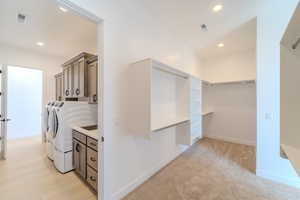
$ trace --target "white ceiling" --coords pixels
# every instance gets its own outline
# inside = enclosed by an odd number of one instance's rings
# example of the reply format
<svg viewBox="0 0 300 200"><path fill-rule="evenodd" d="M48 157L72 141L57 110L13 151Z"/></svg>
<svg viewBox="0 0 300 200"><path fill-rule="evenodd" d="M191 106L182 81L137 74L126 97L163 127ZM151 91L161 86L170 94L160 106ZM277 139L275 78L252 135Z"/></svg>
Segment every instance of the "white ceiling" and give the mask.
<svg viewBox="0 0 300 200"><path fill-rule="evenodd" d="M177 31L170 34L181 35L185 40L186 44L193 47L200 48L208 46L213 42L236 29L236 28L249 21L257 16L257 9L261 0L200 0L176 1L176 3L171 3L175 0L163 0L165 1L152 0L152 3L145 0L142 5L145 7L143 11L147 10L155 23L165 24L169 31L176 29ZM221 4L225 7L221 12L217 13L212 12L212 7L217 4ZM200 29L202 23L208 25L208 31L204 32Z"/></svg>
<svg viewBox="0 0 300 200"><path fill-rule="evenodd" d="M146 19L139 19L145 24L155 27L159 27L169 31L158 32L160 33L170 33L165 38L172 37L182 38L182 42L187 48L198 49L206 48L208 53L213 52L208 49L209 45L214 45L226 35L233 31L238 27L257 16L257 5L260 0L192 0L186 1L162 0L132 0L130 5L124 1L119 1L117 10L109 10L110 6L106 7L105 5L116 4L104 1L94 0L99 8L101 13L106 13L103 18L112 17L125 13L124 19L128 15L134 15L142 12ZM49 0L1 0L0 5L0 43L3 42L16 46L42 51L49 54L67 57L69 57L81 51L95 52L96 46L96 26L93 24L69 13L63 13ZM16 14L21 11L29 15L29 22L26 24L18 24L16 21ZM212 7L219 3L224 4L224 9L218 13L212 13ZM233 49L235 44L242 44L239 42L231 42L232 47L226 42L224 50ZM34 45L38 41L42 41L46 43L45 47L41 48ZM200 26L205 23L208 27L208 32L203 32ZM236 39L233 35L232 38ZM248 46L247 44L242 46Z"/></svg>
<svg viewBox="0 0 300 200"><path fill-rule="evenodd" d="M299 44L295 50L293 49L292 48L292 47L300 37L300 25L299 27L300 21L300 4L295 11L294 15L292 17L284 35L282 39L281 44L282 44L291 51L294 52L297 57L300 58L300 42Z"/></svg>
<svg viewBox="0 0 300 200"><path fill-rule="evenodd" d="M245 51L256 48L257 25L256 18L255 18L251 20L233 30L233 31L218 39L217 39L207 46L203 48L199 51L200 57L203 59L216 58L221 56L228 55L238 52ZM221 43L225 44L224 45L224 47L220 48L217 45Z"/></svg>
<svg viewBox="0 0 300 200"><path fill-rule="evenodd" d="M70 12L65 13L58 9L58 5L49 0L1 0L0 5L0 25L1 29L0 34L0 43L31 50L44 54L55 56L63 57L67 59L81 52L85 51L91 53L96 53L96 38L97 30L96 32L97 25ZM17 14L20 13L28 15L28 20L23 24L17 23ZM40 47L35 44L38 42L44 42L46 46Z"/></svg>

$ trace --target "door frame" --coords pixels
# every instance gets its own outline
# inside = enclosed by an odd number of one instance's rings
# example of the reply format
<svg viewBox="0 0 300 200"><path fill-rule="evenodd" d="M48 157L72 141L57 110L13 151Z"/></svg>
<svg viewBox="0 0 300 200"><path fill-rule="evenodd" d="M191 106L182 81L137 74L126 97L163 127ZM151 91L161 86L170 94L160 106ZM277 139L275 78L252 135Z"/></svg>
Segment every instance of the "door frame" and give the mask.
<svg viewBox="0 0 300 200"><path fill-rule="evenodd" d="M104 180L105 175L104 174L104 144L102 141L105 135L104 131L103 114L104 105L103 100L104 100L103 96L104 92L104 70L103 47L104 49L103 43L103 34L99 34L102 29L103 31L103 26L104 20L87 10L77 5L69 0L51 0L56 3L68 9L75 14L80 16L97 24L97 43L98 65L98 95L97 99L99 99L98 104L98 128L99 132L98 151L98 200L104 200L106 195L104 188L105 183ZM101 39L100 35L102 36Z"/></svg>
<svg viewBox="0 0 300 200"><path fill-rule="evenodd" d="M1 118L7 118L7 91L8 73L8 65L4 64L2 64L1 67L1 90L1 107ZM1 121L0 124L1 122L0 128L1 126L1 133L2 139L1 137L1 142L0 159L4 160L6 159L7 147L7 121Z"/></svg>

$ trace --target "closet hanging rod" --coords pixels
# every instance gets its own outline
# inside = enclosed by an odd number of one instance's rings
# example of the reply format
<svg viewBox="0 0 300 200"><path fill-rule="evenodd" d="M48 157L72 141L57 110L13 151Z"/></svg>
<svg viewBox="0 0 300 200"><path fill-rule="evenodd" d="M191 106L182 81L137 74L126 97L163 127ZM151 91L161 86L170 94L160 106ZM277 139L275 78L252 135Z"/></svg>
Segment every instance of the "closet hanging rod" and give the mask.
<svg viewBox="0 0 300 200"><path fill-rule="evenodd" d="M254 79L252 80L246 80L234 81L220 82L216 82L212 83L214 82L203 81L204 84L212 86L216 85L220 85L235 84L255 84L256 82L256 80Z"/></svg>

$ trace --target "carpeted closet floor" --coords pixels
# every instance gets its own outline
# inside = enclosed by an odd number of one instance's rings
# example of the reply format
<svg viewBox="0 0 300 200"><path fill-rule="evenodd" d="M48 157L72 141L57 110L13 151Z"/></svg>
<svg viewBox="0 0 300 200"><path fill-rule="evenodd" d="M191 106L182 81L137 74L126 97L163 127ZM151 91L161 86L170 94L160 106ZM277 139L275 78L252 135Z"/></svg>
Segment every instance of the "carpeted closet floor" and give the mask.
<svg viewBox="0 0 300 200"><path fill-rule="evenodd" d="M255 147L230 143L205 138L196 144L191 148L141 186L127 196L124 200L300 200L300 190L293 188L267 180L255 176Z"/></svg>

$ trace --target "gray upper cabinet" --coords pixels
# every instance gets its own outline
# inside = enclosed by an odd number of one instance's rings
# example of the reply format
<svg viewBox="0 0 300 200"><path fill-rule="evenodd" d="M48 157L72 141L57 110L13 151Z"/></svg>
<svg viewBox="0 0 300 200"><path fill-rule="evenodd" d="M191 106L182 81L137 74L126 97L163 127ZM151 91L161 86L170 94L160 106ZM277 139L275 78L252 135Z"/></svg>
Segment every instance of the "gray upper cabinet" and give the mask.
<svg viewBox="0 0 300 200"><path fill-rule="evenodd" d="M80 54L64 64L63 67L63 77L64 93L64 97L67 98L78 98L89 97L88 90L88 63L90 58L96 56L90 54L84 53Z"/></svg>
<svg viewBox="0 0 300 200"><path fill-rule="evenodd" d="M55 90L56 95L56 99L57 101L61 101L63 97L63 77L62 73L58 73L60 74L56 74L55 77L55 84L56 92Z"/></svg>

